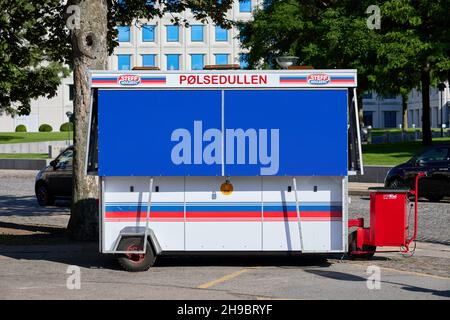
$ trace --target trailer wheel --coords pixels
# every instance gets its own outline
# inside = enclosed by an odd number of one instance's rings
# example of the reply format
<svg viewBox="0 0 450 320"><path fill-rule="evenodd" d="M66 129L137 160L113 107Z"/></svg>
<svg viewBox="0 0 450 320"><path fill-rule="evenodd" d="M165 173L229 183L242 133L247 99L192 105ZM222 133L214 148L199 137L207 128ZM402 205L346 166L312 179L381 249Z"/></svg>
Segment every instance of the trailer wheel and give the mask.
<svg viewBox="0 0 450 320"><path fill-rule="evenodd" d="M150 267L154 265L156 259L156 255L151 244L146 240L146 254L135 253L125 254L121 255L118 259L119 264L127 271L132 272L136 272L147 271ZM123 251L137 251L141 250L142 246L142 239L134 238L127 238L122 241L120 248L121 247Z"/></svg>
<svg viewBox="0 0 450 320"><path fill-rule="evenodd" d="M357 232L356 230L352 232L351 232L349 236L349 247L348 254L351 259L370 259L374 256L376 248L376 246L367 245L363 245L363 246L362 250L358 249L357 244ZM358 253L358 251L372 251L374 252L366 253Z"/></svg>

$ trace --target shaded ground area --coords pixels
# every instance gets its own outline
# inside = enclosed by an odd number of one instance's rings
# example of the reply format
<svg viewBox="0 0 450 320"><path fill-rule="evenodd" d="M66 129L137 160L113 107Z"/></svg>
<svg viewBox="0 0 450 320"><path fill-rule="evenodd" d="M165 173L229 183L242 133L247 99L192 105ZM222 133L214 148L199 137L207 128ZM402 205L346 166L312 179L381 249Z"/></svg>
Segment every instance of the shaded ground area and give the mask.
<svg viewBox="0 0 450 320"><path fill-rule="evenodd" d="M450 280L448 276L422 273L416 270L401 270L392 268L385 265L396 261L384 255L370 262L370 266L380 266L380 289L369 289L367 285L368 273L367 262L311 257L251 257L247 256L233 257L160 257L155 267L146 272L136 273L128 273L120 270L117 263L110 257L97 255L97 247L93 244L72 244L68 245L36 246L0 246L0 263L2 267L0 275L0 299L160 299L359 299L450 299ZM80 290L69 290L66 285L71 273L68 266L78 266L81 286ZM442 255L440 249L431 249L435 254ZM430 247L425 250L430 253Z"/></svg>
<svg viewBox="0 0 450 320"><path fill-rule="evenodd" d="M291 256L261 257L242 256L224 257L160 257L156 266L147 272L134 274L122 271L113 257L99 255L97 243L73 243L66 238L65 230L69 217L68 203L60 202L56 206L43 208L38 206L34 197L34 172L0 171L0 299L20 298L25 299L112 299L116 298L155 299L403 299L450 299L450 247L444 244L449 242L449 220L450 204L421 202L421 217L419 235L422 239L435 243L419 243L415 255L409 259L393 253L378 253L372 261L342 260L338 257ZM368 198L353 196L349 215L369 218ZM368 266L378 266L381 271L381 290L371 290L367 288ZM79 266L81 273L81 290L69 290L66 285L69 275L68 266Z"/></svg>

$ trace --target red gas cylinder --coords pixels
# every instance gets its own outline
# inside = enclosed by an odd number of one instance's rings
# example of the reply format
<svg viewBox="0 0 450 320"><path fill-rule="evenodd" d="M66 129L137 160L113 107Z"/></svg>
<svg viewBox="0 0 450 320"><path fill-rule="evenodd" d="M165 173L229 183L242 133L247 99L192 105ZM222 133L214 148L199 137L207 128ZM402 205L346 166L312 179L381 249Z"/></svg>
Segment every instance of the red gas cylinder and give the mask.
<svg viewBox="0 0 450 320"><path fill-rule="evenodd" d="M370 244L376 246L401 246L405 244L407 235L407 218L408 190L404 189L370 188Z"/></svg>

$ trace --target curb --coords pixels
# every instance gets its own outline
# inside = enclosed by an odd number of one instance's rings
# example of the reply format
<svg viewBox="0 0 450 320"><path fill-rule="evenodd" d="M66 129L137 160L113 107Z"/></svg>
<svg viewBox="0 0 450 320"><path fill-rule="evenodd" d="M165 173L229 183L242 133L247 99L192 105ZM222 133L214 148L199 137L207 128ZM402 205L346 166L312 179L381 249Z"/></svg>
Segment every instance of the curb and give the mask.
<svg viewBox="0 0 450 320"><path fill-rule="evenodd" d="M0 169L24 170L39 170L47 166L51 159L0 159Z"/></svg>
<svg viewBox="0 0 450 320"><path fill-rule="evenodd" d="M349 190L348 193L349 196L365 196L369 197L370 195L369 191L367 190Z"/></svg>

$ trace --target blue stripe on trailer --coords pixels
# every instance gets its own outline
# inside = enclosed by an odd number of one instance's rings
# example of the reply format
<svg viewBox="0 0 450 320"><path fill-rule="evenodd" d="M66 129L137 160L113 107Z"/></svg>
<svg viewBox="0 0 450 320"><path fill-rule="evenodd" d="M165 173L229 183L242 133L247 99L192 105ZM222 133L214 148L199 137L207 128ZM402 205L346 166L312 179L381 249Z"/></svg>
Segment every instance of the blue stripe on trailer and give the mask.
<svg viewBox="0 0 450 320"><path fill-rule="evenodd" d="M253 206L236 206L224 205L196 206L187 204L185 209L192 211L241 211L261 211L263 207L265 211L296 211L296 205L275 205L269 206L265 205ZM138 205L120 206L106 205L106 211L111 212L141 212L147 210L147 205ZM305 206L299 205L299 210L304 212L317 211L342 211L342 206ZM162 212L183 211L185 207L181 205L177 206L165 206L153 205L150 207L152 212Z"/></svg>

